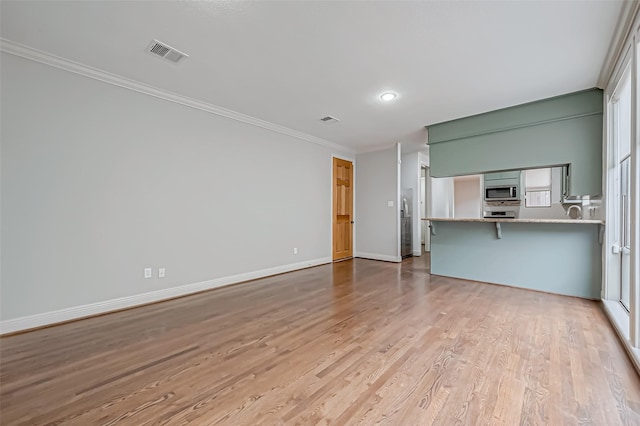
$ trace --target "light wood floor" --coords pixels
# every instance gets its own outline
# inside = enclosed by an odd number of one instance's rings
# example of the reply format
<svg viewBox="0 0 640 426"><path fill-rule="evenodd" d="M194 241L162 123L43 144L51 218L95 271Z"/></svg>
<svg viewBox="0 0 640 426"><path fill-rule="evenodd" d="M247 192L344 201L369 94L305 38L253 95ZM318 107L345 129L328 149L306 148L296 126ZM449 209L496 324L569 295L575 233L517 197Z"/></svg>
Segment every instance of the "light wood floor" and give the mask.
<svg viewBox="0 0 640 426"><path fill-rule="evenodd" d="M1 339L1 424L6 425L64 424L69 425L210 425L340 424L439 425L559 425L590 424L597 425L640 424L640 381L597 302L428 275L427 256L406 260L402 265L357 259L286 274L167 302Z"/></svg>

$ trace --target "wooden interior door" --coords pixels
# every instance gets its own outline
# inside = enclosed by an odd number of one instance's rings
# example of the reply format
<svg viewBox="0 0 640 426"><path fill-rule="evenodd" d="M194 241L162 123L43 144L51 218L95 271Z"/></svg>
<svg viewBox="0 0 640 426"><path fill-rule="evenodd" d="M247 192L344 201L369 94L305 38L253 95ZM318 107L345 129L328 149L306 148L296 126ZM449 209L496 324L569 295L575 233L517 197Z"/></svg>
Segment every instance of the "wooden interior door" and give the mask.
<svg viewBox="0 0 640 426"><path fill-rule="evenodd" d="M353 248L352 246L353 238L353 162L335 158L333 160L333 260L340 260L353 257Z"/></svg>

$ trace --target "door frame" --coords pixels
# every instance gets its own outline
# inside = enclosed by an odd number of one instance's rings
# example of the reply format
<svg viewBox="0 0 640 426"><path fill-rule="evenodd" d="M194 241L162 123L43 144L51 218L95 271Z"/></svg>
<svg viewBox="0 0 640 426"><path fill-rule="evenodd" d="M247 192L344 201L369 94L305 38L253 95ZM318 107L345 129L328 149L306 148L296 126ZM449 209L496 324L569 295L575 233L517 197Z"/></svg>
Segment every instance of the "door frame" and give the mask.
<svg viewBox="0 0 640 426"><path fill-rule="evenodd" d="M629 222L626 221L626 209L627 205L631 209L632 192L631 185L632 178L631 155L630 154L618 162L617 168L620 188L618 190L620 195L619 204L619 234L618 238L619 242L619 266L620 270L619 279L619 295L618 300L625 309L630 313L631 307L631 291L632 283L631 266L632 258L631 253L625 253L626 243L629 243L629 250L632 245L630 240L626 241L627 228L631 237L632 231L627 227L632 226L632 214L629 215ZM625 255L629 255L629 270L627 273L627 277L629 289L627 290L629 307L623 300L623 282L625 278ZM623 172L624 168L623 163L628 162L626 176L626 182L623 182ZM622 188L626 185L626 194L624 194Z"/></svg>
<svg viewBox="0 0 640 426"><path fill-rule="evenodd" d="M430 196L431 192L429 186L429 179L430 175L428 162L423 160L419 160L420 171L418 177L419 181L417 187L421 189L421 180L422 170L425 169L425 182L424 193L419 191L420 199L424 204L425 210L424 217L429 217L430 207ZM425 227L424 232L425 246L424 244L425 253L430 253L430 221L423 221L421 216L420 218L420 249L422 252L422 238L423 230L422 228L423 222Z"/></svg>
<svg viewBox="0 0 640 426"><path fill-rule="evenodd" d="M329 250L331 262L334 262L333 257L333 223L334 219L333 214L334 190L334 173L333 166L334 158L351 162L352 164L352 195L353 199L352 208L353 219L354 223L352 227L352 258L355 258L356 248L356 231L357 221L355 220L356 216L356 165L355 156L332 154L329 160L330 174L330 189L329 216L330 214L329 229L330 240L329 243Z"/></svg>

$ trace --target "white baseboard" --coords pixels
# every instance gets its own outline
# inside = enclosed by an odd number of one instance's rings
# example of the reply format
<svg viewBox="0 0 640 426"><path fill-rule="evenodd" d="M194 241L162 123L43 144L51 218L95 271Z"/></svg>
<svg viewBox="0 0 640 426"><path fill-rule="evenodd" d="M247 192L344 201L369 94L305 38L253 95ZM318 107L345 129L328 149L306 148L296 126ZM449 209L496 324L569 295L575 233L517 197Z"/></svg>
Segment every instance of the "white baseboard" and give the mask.
<svg viewBox="0 0 640 426"><path fill-rule="evenodd" d="M629 319L627 314L618 301L606 300L602 300L605 313L617 334L630 358L634 367L639 375L640 373L640 350L633 347L629 338Z"/></svg>
<svg viewBox="0 0 640 426"><path fill-rule="evenodd" d="M385 255L378 254L372 253L356 252L354 257L376 260L391 262L395 262L397 263L402 262L402 258L401 257Z"/></svg>
<svg viewBox="0 0 640 426"><path fill-rule="evenodd" d="M45 326L100 314L169 299L242 282L306 268L332 262L331 257L325 257L302 262L265 269L181 286L89 304L7 320L0 321L0 335Z"/></svg>

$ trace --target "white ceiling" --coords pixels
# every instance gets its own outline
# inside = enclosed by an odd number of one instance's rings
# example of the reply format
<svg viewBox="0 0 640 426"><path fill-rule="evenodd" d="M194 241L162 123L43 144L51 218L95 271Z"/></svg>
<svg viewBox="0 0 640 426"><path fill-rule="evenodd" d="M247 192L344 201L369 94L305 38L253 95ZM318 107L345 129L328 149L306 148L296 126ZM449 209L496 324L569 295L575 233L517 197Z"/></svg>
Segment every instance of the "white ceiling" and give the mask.
<svg viewBox="0 0 640 426"><path fill-rule="evenodd" d="M145 1L43 1L1 1L1 37L49 53L334 142L360 152L400 142L409 147L424 146L427 125L596 86L623 4L619 1L436 1L414 2L265 1L167 2ZM165 62L144 52L154 37L190 55L188 59L177 65ZM377 96L386 89L398 92L397 100L383 104ZM326 124L318 120L329 114L341 119L339 123Z"/></svg>

